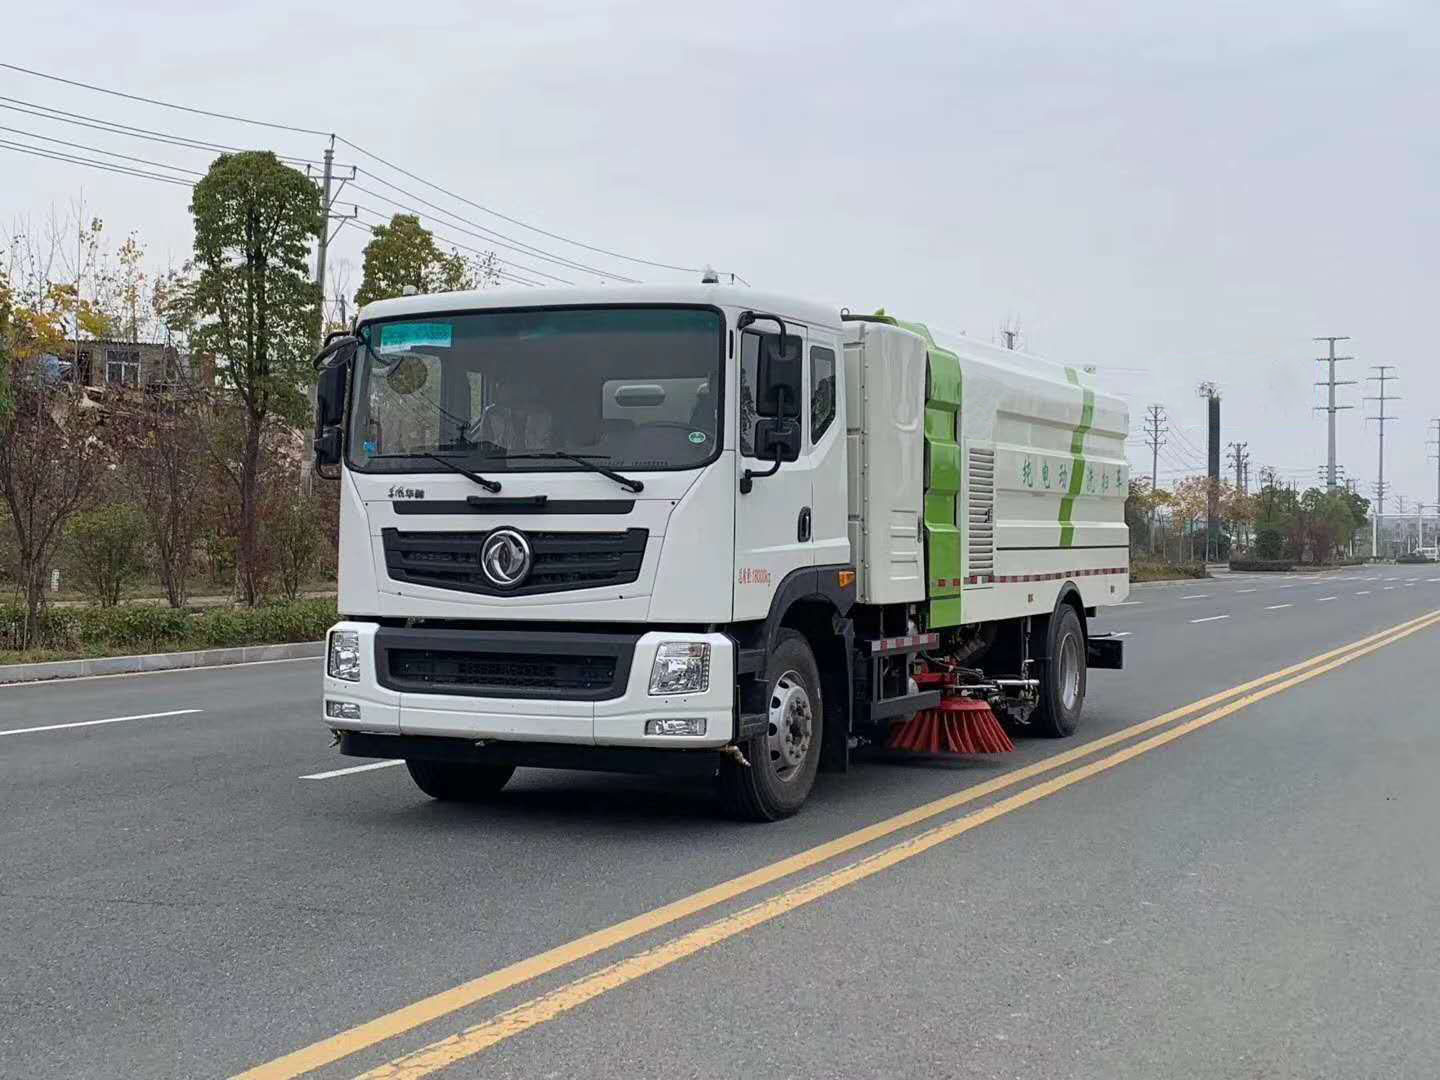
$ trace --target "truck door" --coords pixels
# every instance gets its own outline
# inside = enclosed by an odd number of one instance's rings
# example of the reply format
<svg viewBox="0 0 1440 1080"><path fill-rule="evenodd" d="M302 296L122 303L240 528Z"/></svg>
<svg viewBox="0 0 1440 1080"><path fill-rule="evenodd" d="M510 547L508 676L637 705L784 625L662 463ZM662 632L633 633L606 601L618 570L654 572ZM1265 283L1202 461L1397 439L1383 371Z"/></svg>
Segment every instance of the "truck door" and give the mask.
<svg viewBox="0 0 1440 1080"><path fill-rule="evenodd" d="M786 574L814 565L813 455L805 438L798 461L782 463L773 475L755 478L749 492L737 495L735 526L735 620L764 618L769 612L771 599ZM737 489L744 472L767 473L774 463L755 456L756 396L757 365L763 341L779 337L774 331L765 333L760 326L738 334L737 395L738 421ZM786 352L807 356L808 328L787 320ZM800 422L802 433L808 434L810 419L810 371L805 363Z"/></svg>
<svg viewBox="0 0 1440 1080"><path fill-rule="evenodd" d="M846 462L846 431L844 376L840 342L827 332L818 329L810 335L806 354L809 383L805 442L811 463L813 520L812 539L813 562L818 566L844 566L852 561L848 529L848 500Z"/></svg>

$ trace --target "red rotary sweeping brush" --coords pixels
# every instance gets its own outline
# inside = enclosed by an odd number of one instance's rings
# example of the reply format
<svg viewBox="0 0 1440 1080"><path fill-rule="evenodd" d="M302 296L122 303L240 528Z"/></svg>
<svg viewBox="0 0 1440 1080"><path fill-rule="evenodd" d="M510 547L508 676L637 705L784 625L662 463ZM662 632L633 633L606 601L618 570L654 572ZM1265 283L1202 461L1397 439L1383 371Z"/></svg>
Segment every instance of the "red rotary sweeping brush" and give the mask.
<svg viewBox="0 0 1440 1080"><path fill-rule="evenodd" d="M918 685L941 686L945 696L937 707L920 712L908 720L898 722L892 726L886 748L933 754L974 754L1011 752L1016 748L989 705L984 701L960 696L943 673L920 673L915 677Z"/></svg>

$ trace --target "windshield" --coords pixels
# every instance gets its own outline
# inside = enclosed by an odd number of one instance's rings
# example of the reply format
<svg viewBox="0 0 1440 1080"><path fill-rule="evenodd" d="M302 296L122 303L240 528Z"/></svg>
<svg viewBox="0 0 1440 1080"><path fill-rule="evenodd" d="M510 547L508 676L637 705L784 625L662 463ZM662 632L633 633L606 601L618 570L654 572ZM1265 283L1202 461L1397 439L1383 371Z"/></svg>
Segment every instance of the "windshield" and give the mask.
<svg viewBox="0 0 1440 1080"><path fill-rule="evenodd" d="M388 321L361 328L368 347L358 353L356 400L350 432L350 463L357 469L379 471L435 471L444 467L421 456L434 453L485 472L582 469L585 464L561 457L568 453L616 470L692 469L713 459L718 453L724 322L716 310L680 308L588 308L583 309L489 312Z"/></svg>

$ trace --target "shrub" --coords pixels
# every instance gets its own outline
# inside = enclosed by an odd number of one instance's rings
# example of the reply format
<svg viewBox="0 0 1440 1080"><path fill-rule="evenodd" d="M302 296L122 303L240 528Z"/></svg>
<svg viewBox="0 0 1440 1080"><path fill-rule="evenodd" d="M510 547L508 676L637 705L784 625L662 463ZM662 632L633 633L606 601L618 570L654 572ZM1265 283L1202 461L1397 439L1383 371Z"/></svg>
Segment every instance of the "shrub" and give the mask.
<svg viewBox="0 0 1440 1080"><path fill-rule="evenodd" d="M1256 530L1254 549L1255 557L1260 560L1277 560L1283 558L1286 536L1280 529L1269 526L1261 526Z"/></svg>
<svg viewBox="0 0 1440 1080"><path fill-rule="evenodd" d="M337 618L335 602L326 598L247 608L218 608L193 612L152 606L45 608L30 629L29 646L38 650L95 655L116 655L284 643L320 640ZM23 607L0 606L0 650L20 649L25 615Z"/></svg>
<svg viewBox="0 0 1440 1080"><path fill-rule="evenodd" d="M1208 576L1203 562L1175 563L1151 560L1137 560L1130 566L1130 581L1137 582L1182 579L1202 579Z"/></svg>
<svg viewBox="0 0 1440 1080"><path fill-rule="evenodd" d="M118 604L127 583L139 575L144 565L144 539L146 524L142 514L136 507L118 504L76 514L68 524L66 531L66 555L70 575L85 596L104 607L112 607Z"/></svg>
<svg viewBox="0 0 1440 1080"><path fill-rule="evenodd" d="M287 601L297 600L304 584L316 570L323 549L327 542L327 531L316 506L301 496L293 495L278 503L270 515L262 542L269 548L267 563L273 566L283 595Z"/></svg>
<svg viewBox="0 0 1440 1080"><path fill-rule="evenodd" d="M1294 569L1294 564L1291 560L1277 559L1232 559L1229 563L1230 570L1244 572L1286 572Z"/></svg>

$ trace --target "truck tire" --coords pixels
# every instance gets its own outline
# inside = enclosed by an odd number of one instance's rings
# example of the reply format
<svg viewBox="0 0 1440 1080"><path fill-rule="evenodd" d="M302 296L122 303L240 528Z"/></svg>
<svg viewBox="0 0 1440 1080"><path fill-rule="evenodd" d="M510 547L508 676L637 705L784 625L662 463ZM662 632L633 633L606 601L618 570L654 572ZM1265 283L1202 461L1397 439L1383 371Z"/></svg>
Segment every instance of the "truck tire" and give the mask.
<svg viewBox="0 0 1440 1080"><path fill-rule="evenodd" d="M770 730L752 737L739 746L749 765L726 761L720 775L722 797L730 814L746 821L772 821L793 815L800 809L813 787L822 748L824 714L819 673L810 645L800 633L790 629L781 630L766 667Z"/></svg>
<svg viewBox="0 0 1440 1080"><path fill-rule="evenodd" d="M499 792L513 775L515 766L442 762L417 759L406 759L406 766L415 784L427 795L437 800L469 802L481 801Z"/></svg>
<svg viewBox="0 0 1440 1080"><path fill-rule="evenodd" d="M1058 738L1068 737L1076 730L1083 706L1087 680L1085 632L1079 616L1070 604L1062 602L1047 624L1039 703L1032 716L1032 730L1045 737Z"/></svg>

